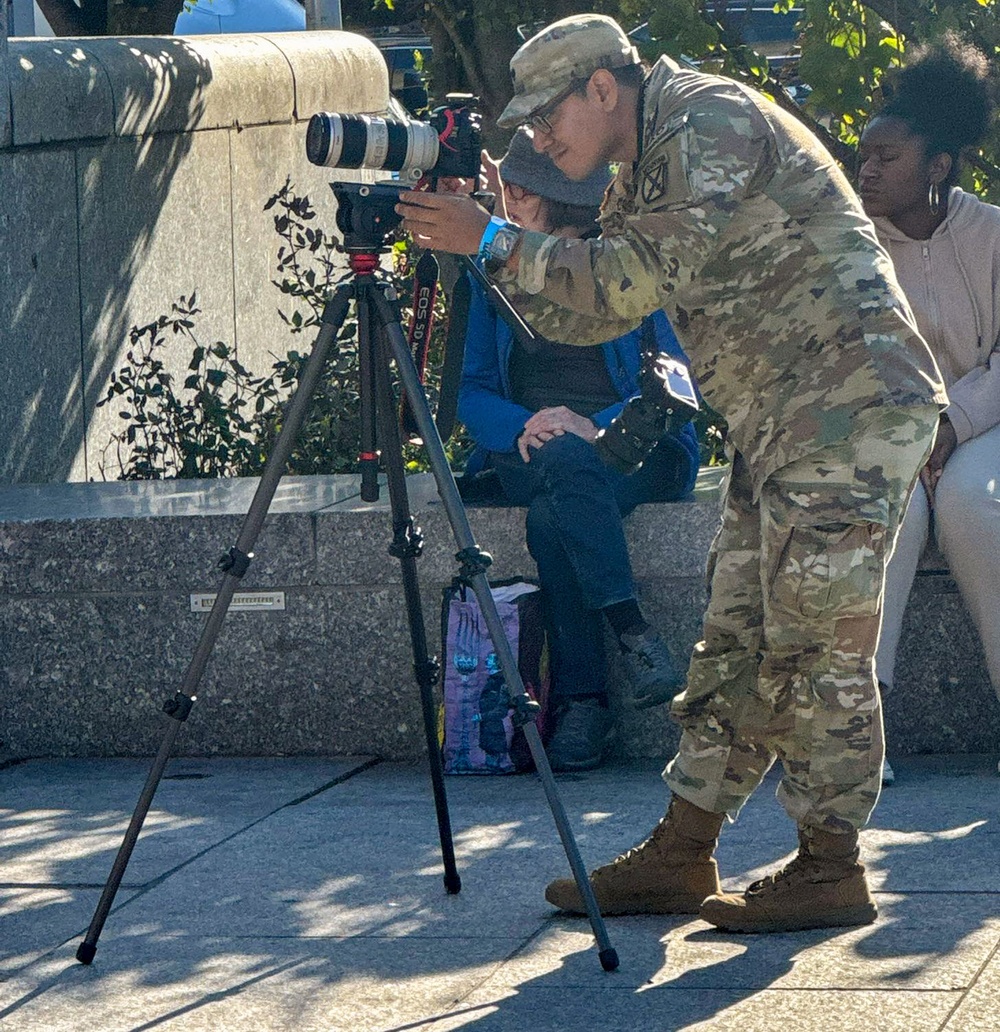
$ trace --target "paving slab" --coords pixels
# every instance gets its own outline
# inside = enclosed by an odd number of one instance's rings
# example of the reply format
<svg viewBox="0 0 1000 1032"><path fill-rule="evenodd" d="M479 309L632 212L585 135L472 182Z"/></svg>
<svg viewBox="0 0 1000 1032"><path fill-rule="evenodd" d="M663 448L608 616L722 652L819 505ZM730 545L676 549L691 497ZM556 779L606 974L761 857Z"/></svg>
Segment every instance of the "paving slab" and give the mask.
<svg viewBox="0 0 1000 1032"><path fill-rule="evenodd" d="M25 762L0 772L0 975L24 965L88 926L151 765L139 760L61 760ZM179 759L167 765L115 903L121 905L169 874L179 872L193 858L216 847L297 798L321 790L369 762L361 759L273 761L214 760L209 763Z"/></svg>
<svg viewBox="0 0 1000 1032"><path fill-rule="evenodd" d="M501 998L482 991L466 999L460 1011L429 1021L377 1031L387 1032L452 1032L461 1028L477 1032L520 1032L524 1029L590 1029L605 1032L775 1032L782 1030L797 1032L937 1032L956 1001L955 994L940 993L870 992L856 994L766 991L747 995L732 991L660 990L629 994L599 987L569 995L563 991L526 988Z"/></svg>
<svg viewBox="0 0 1000 1032"><path fill-rule="evenodd" d="M137 1032L155 1028L196 1032L287 1030L297 1032L351 1032L403 1026L444 1011L481 985L517 944L477 938L399 940L316 938L305 940L263 937L254 939L185 937L182 943L144 933L131 937L117 936L102 945L99 961L87 969L76 963L68 947L43 964L0 986L0 1022L10 1021L19 1032L76 1032L82 1025L105 1032Z"/></svg>
<svg viewBox="0 0 1000 1032"><path fill-rule="evenodd" d="M943 1032L995 1032L1000 1026L1000 947L998 947L989 962L968 993L963 994L961 1001L943 1028Z"/></svg>
<svg viewBox="0 0 1000 1032"><path fill-rule="evenodd" d="M73 959L149 765L141 761L32 761L0 770L0 1027L25 1032L60 1032L86 1027L106 1032L399 1032L464 1029L480 1032L657 1032L794 1029L803 1032L999 1032L1000 1023L1000 890L995 849L1000 803L995 757L910 757L897 764L898 783L884 793L862 844L881 914L874 926L758 937L723 934L693 916L622 918L606 923L622 965L613 974L601 971L589 922L555 914L541 896L546 881L566 873L567 862L540 784L535 776L447 778L445 782L463 891L449 896L443 888L438 834L426 766L351 758L175 760L169 766L91 967ZM667 797L655 762L557 778L558 790L587 866L600 863L641 840L663 812ZM725 827L717 856L728 886L741 887L791 853L795 832L773 797L778 777L772 773L735 823Z"/></svg>
<svg viewBox="0 0 1000 1032"><path fill-rule="evenodd" d="M100 891L64 888L56 889L24 887L0 887L0 933L2 940L0 947L0 981L12 973L31 964L47 954L56 946L79 934L87 928L100 898ZM118 896L119 904L134 898L135 890L123 889Z"/></svg>
<svg viewBox="0 0 1000 1032"><path fill-rule="evenodd" d="M148 774L151 761L126 759L30 761L0 772L0 884L41 884L59 886L103 886ZM168 763L143 827L142 835L130 862L123 886L142 886L298 798L341 780L370 761L365 758L301 760L178 759ZM44 783L44 803L39 799L40 785Z"/></svg>
<svg viewBox="0 0 1000 1032"><path fill-rule="evenodd" d="M821 930L763 936L724 934L694 917L629 917L608 922L623 963L614 980L615 986L639 991L658 986L678 989L760 991L767 989L842 991L891 987L897 990L954 990L971 985L1000 942L1000 916L977 900L949 897L923 898L900 913L901 899L880 897L881 921L861 929ZM532 943L531 951L512 958L494 978L492 984L512 988L531 982L535 987L585 991L594 981L584 956L575 964L562 964L563 959L586 948L590 930L585 920L561 918L550 923ZM961 926L961 937L953 934Z"/></svg>

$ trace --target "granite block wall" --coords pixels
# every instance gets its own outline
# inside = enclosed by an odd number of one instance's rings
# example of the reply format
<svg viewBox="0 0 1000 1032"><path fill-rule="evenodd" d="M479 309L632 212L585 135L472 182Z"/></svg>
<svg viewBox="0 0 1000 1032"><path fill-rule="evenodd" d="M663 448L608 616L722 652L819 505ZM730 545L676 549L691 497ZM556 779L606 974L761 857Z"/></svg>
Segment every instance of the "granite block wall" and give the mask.
<svg viewBox="0 0 1000 1032"><path fill-rule="evenodd" d="M181 683L204 627L205 611L192 611L191 596L215 592L221 579L215 561L237 538L257 481L24 485L0 490L0 756L133 756L155 752L162 730L161 705ZM378 503L361 502L354 478L311 477L283 479L254 549L255 559L240 591L284 594L284 608L229 612L177 747L183 755L377 754L391 759L418 756L425 749L418 696L412 677L408 629L398 562L386 553L391 536L386 491ZM1000 740L1000 705L989 685L977 641L950 578L932 566L921 575L908 615L896 692L885 705L889 752L991 752ZM696 643L705 599L703 568L719 508L710 484L690 502L639 508L627 525L643 605L682 656ZM426 540L419 567L424 618L431 652L438 653L440 592L456 571L452 533L429 475L409 478L411 503ZM471 508L470 521L478 543L494 556L491 578L524 575L534 568L524 547L522 509ZM619 757L662 759L676 746L677 732L663 707L641 713L619 712ZM616 697L619 671L613 662L611 690Z"/></svg>
<svg viewBox="0 0 1000 1032"><path fill-rule="evenodd" d="M334 232L335 206L329 181L371 177L316 168L305 157L305 125L315 110L380 111L388 104L388 72L374 43L350 33L326 31L235 36L7 40L0 62L0 483L83 481L102 478L103 453L118 412L96 406L124 358L130 329L167 314L176 299L197 294L197 332L202 344L221 340L237 347L243 364L261 374L301 340L290 335L277 310L288 302L273 285L279 241L264 203L290 178L298 194L309 196L325 228ZM183 377L193 348L179 339L166 350L166 371Z"/></svg>

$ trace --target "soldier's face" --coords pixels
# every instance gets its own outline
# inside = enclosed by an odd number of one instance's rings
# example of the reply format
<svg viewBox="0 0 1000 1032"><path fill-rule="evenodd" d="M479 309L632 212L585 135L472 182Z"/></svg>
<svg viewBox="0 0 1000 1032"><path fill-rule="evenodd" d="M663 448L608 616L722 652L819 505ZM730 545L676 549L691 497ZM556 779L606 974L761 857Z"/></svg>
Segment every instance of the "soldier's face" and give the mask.
<svg viewBox="0 0 1000 1032"><path fill-rule="evenodd" d="M914 212L926 212L932 172L923 139L909 130L902 122L892 118L875 118L864 131L859 147L859 160L858 191L866 212L871 217L885 217L893 220Z"/></svg>
<svg viewBox="0 0 1000 1032"><path fill-rule="evenodd" d="M608 113L596 95L591 82L586 93L574 92L561 101L547 116L548 131L535 127L533 133L533 145L536 151L546 154L570 180L583 180L599 167L617 158L612 152L614 139Z"/></svg>

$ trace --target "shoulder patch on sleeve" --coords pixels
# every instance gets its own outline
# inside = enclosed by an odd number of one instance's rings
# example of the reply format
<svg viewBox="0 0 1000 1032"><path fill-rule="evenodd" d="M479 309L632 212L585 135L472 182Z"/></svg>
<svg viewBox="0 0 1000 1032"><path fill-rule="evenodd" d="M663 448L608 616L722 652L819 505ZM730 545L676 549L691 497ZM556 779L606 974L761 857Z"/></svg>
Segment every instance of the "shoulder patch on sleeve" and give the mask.
<svg viewBox="0 0 1000 1032"><path fill-rule="evenodd" d="M652 204L661 199L667 193L667 179L668 171L667 162L665 161L646 172L641 183L640 191L642 199L645 204Z"/></svg>

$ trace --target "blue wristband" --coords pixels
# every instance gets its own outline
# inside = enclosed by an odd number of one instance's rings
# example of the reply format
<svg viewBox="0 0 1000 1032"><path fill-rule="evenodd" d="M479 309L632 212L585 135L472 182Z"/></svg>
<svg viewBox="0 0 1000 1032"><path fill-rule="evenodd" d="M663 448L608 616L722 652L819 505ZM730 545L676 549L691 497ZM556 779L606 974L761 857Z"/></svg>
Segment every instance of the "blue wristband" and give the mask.
<svg viewBox="0 0 1000 1032"><path fill-rule="evenodd" d="M490 246L493 240L499 231L512 224L497 216L492 216L484 231L479 244L478 253L478 257L484 261L490 257Z"/></svg>

